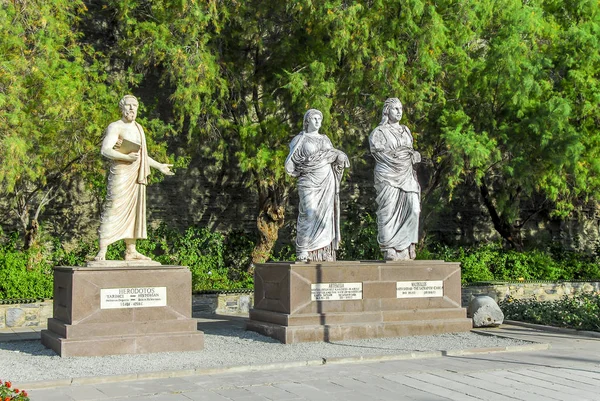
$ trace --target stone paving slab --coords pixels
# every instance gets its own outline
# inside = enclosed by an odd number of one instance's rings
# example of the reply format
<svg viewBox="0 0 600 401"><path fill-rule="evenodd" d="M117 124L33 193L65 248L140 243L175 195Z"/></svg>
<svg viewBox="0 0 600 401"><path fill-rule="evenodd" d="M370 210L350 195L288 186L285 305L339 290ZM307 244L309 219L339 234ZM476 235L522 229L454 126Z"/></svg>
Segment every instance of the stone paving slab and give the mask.
<svg viewBox="0 0 600 401"><path fill-rule="evenodd" d="M0 329L0 342L13 341L39 340L41 335L40 334L41 330L45 329L45 326L37 326L33 327L4 328Z"/></svg>
<svg viewBox="0 0 600 401"><path fill-rule="evenodd" d="M174 378L157 381L152 386L142 381L121 383L109 389L106 384L101 386L81 386L79 391L73 391L74 387L31 391L32 400L107 400L116 401L159 400L233 400L237 401L252 400L345 400L421 400L425 401L450 400L533 400L600 400L598 393L591 394L576 390L577 382L570 386L542 387L539 382L531 383L527 377L522 377L526 372L531 376L532 369L518 369L511 371L493 370L480 373L451 372L440 367L436 373L393 373L391 369L384 375L366 372L363 365L356 364L336 375L326 372L327 379L315 379L308 371L327 369L326 366L298 368L300 376L308 379L289 379L284 370L266 378L258 372L249 372L245 377L248 381L243 385L237 382L238 376L234 374L209 376L192 391L187 391L190 382L180 387ZM390 361L373 364L390 368ZM593 380L600 380L600 373L591 374ZM558 368L554 373L561 374Z"/></svg>
<svg viewBox="0 0 600 401"><path fill-rule="evenodd" d="M497 397L507 398L513 400L532 401L532 394L526 394L521 390L496 384L493 380L481 380L480 375L478 378L477 373L465 374L460 374L455 372L445 371L440 372L434 372L432 375L452 382L470 386L476 391L479 392L484 391L484 395L488 397L492 396Z"/></svg>

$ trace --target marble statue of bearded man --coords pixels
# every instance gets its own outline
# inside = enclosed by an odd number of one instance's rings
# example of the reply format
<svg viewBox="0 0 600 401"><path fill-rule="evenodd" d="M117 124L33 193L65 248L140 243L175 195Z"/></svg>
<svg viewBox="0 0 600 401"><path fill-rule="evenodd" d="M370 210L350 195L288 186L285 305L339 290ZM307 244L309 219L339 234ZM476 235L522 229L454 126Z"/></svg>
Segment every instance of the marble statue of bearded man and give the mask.
<svg viewBox="0 0 600 401"><path fill-rule="evenodd" d="M134 260L149 261L148 257L143 255L136 250L136 239L142 239L147 237L146 221L146 187L151 166L166 175L174 175L170 169L172 165L157 162L148 155L144 130L136 121L138 106L138 100L133 95L126 95L118 102L123 118L110 124L107 129L101 147L101 154L111 161L108 177L107 196L104 204L99 233L99 251L94 260L99 261L105 260L107 249L109 245L123 238L126 244L125 260Z"/></svg>
<svg viewBox="0 0 600 401"><path fill-rule="evenodd" d="M390 98L385 101L382 119L378 127L373 130L369 137L370 150L376 162L374 178L377 195L376 201L378 206L377 212L378 242L386 260L399 260L412 259L416 257L415 245L418 241L418 227L420 211L420 188L413 165L421 161L421 156L413 147L413 140L410 130L405 126L398 123L402 117L402 104L398 98Z"/></svg>
<svg viewBox="0 0 600 401"><path fill-rule="evenodd" d="M339 195L340 183L344 168L350 167L348 158L342 151L335 149L327 136L319 133L323 117L322 113L315 109L310 109L305 114L303 124L304 130L291 141L289 154L285 162L286 173L298 178L299 210L297 225L296 251L297 259L301 261L335 261L340 239L340 206Z"/></svg>

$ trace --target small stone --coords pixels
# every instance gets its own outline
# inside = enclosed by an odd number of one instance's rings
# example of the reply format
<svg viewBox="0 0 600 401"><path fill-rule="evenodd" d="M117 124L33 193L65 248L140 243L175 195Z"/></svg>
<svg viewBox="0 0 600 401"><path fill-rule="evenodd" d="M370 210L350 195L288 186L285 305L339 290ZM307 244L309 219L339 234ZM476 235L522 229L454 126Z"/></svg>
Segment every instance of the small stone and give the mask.
<svg viewBox="0 0 600 401"><path fill-rule="evenodd" d="M6 327L19 327L24 325L25 319L25 313L22 309L18 308L9 308L6 313Z"/></svg>
<svg viewBox="0 0 600 401"><path fill-rule="evenodd" d="M250 300L250 296L246 295L242 295L239 299L240 304L239 308L239 312L244 313L248 313L250 308L251 301Z"/></svg>

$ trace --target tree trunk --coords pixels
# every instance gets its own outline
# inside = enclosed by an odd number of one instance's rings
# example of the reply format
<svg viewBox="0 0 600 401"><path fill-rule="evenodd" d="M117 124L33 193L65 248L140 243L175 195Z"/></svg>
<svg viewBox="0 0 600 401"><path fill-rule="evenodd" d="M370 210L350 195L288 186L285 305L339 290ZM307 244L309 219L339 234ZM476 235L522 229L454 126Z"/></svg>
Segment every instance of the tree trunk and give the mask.
<svg viewBox="0 0 600 401"><path fill-rule="evenodd" d="M491 197L488 187L483 183L478 187L482 196L483 202L488 211L495 229L508 244L513 248L517 250L522 250L523 246L520 240L520 234L519 229L515 228L512 224L508 222L499 215Z"/></svg>
<svg viewBox="0 0 600 401"><path fill-rule="evenodd" d="M278 231L283 226L285 219L285 202L286 197L277 195L279 191L273 188L259 191L259 213L257 218L258 240L256 245L252 253L252 263L263 263L267 261L271 255L272 250L278 238Z"/></svg>
<svg viewBox="0 0 600 401"><path fill-rule="evenodd" d="M37 219L31 219L30 223L25 232L24 245L25 249L29 249L33 247L37 242L39 231L39 224Z"/></svg>

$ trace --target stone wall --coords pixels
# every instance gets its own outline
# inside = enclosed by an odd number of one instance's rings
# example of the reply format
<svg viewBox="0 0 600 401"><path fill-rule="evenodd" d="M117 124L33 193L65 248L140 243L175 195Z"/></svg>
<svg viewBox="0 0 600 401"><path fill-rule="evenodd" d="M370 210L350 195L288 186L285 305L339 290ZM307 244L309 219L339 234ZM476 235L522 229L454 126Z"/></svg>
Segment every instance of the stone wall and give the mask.
<svg viewBox="0 0 600 401"><path fill-rule="evenodd" d="M530 282L498 282L466 285L462 289L462 304L465 308L473 296L482 295L486 295L492 297L497 302L504 299L509 296L516 299L534 299L540 301L552 301L557 300L566 295L571 296L586 293L600 292L600 281L562 281L554 282L532 281Z"/></svg>
<svg viewBox="0 0 600 401"><path fill-rule="evenodd" d="M224 293L194 294L192 296L192 315L194 316L200 314L247 314L252 307L253 307L254 299L253 291L243 292L235 292Z"/></svg>
<svg viewBox="0 0 600 401"><path fill-rule="evenodd" d="M47 326L47 319L52 317L53 313L53 304L52 300L46 300L30 303L0 304L0 329L9 328Z"/></svg>
<svg viewBox="0 0 600 401"><path fill-rule="evenodd" d="M192 294L192 313L195 317L197 315L214 314L247 314L253 305L254 298L252 290L243 292L212 293L206 294ZM0 304L0 329L26 327L45 327L47 324L47 319L53 317L53 301L50 299L47 300L29 303Z"/></svg>
<svg viewBox="0 0 600 401"><path fill-rule="evenodd" d="M551 301L561 299L564 295L572 296L582 293L600 293L600 280L598 281L570 281L548 282L498 282L466 285L462 289L462 306L467 307L471 297L478 295L487 295L498 301L510 296L516 299L534 299L542 301ZM192 295L192 312L193 316L211 314L247 314L253 306L254 298L252 291L236 292L231 291L226 293L205 293ZM52 317L52 299L31 303L0 304L0 329L6 328L46 326L48 318Z"/></svg>

